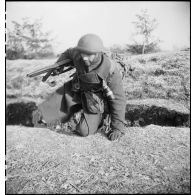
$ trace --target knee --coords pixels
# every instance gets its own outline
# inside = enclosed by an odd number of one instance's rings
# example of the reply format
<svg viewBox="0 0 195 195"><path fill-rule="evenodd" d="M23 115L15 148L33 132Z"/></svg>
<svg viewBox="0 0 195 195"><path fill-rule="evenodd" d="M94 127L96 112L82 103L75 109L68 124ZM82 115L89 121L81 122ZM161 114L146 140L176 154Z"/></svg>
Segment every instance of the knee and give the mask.
<svg viewBox="0 0 195 195"><path fill-rule="evenodd" d="M78 132L80 136L85 137L87 137L89 135L89 131L88 127L86 127L79 125L78 130L77 128L77 132Z"/></svg>
<svg viewBox="0 0 195 195"><path fill-rule="evenodd" d="M85 137L91 134L95 134L97 131L98 125L97 121L91 119L91 120L89 119L88 121L84 116L84 119L83 117L77 127L77 131L81 136Z"/></svg>

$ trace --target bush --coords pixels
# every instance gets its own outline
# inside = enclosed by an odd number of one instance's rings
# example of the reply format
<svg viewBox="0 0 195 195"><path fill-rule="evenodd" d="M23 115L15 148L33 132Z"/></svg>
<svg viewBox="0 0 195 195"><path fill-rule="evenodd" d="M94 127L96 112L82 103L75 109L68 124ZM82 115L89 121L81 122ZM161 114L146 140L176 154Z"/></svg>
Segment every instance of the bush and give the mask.
<svg viewBox="0 0 195 195"><path fill-rule="evenodd" d="M135 44L130 44L132 45L127 44L126 47L127 45L126 51L131 53L132 54L142 54L143 45ZM155 53L160 51L160 48L159 48L157 43L151 43L145 46L145 50L144 53L146 54L151 53Z"/></svg>
<svg viewBox="0 0 195 195"><path fill-rule="evenodd" d="M6 49L6 58L11 60L20 59L18 58L23 58L24 56L23 57L23 52L21 51L14 50L10 49Z"/></svg>

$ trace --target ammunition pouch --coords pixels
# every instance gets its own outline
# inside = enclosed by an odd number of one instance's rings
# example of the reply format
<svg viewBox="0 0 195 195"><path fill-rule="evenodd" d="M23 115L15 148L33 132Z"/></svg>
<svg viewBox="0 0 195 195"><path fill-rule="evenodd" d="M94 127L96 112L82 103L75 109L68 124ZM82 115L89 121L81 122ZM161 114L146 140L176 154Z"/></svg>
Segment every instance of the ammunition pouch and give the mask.
<svg viewBox="0 0 195 195"><path fill-rule="evenodd" d="M83 109L84 107L84 110L92 114L103 113L104 111L104 99L102 98L100 93L94 93L90 91L84 91L82 94L82 98L81 98Z"/></svg>
<svg viewBox="0 0 195 195"><path fill-rule="evenodd" d="M93 72L88 73L82 74L78 76L79 78L80 85L81 87L81 91L91 91L96 92L100 90L102 85L101 84L100 78L98 77L97 73Z"/></svg>

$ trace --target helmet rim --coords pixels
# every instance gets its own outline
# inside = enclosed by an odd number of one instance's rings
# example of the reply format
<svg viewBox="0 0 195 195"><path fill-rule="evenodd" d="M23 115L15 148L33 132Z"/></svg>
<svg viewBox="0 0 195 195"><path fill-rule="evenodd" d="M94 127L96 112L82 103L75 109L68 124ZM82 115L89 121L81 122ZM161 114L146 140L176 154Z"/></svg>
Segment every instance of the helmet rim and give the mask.
<svg viewBox="0 0 195 195"><path fill-rule="evenodd" d="M79 39L77 46L75 48L81 52L89 54L93 54L103 52L105 51L105 49L103 45L103 43L100 37L94 34L87 34L83 36Z"/></svg>
<svg viewBox="0 0 195 195"><path fill-rule="evenodd" d="M106 48L102 48L101 52L100 50L90 50L92 49L89 50L82 47L76 46L75 49L79 51L87 54L91 54L102 53L107 50L104 49Z"/></svg>

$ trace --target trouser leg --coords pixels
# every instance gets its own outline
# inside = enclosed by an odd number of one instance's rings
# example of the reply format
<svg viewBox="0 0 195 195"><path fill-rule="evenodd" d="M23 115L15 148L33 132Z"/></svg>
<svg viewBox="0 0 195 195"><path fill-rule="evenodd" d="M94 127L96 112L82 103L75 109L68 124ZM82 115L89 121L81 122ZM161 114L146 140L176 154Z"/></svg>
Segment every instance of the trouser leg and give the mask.
<svg viewBox="0 0 195 195"><path fill-rule="evenodd" d="M95 134L97 132L98 128L101 123L102 118L102 114L94 114L82 113L82 115L79 123L77 127L77 133L80 135L85 137L91 134Z"/></svg>
<svg viewBox="0 0 195 195"><path fill-rule="evenodd" d="M72 84L71 86L71 81L69 81L59 88L42 103L38 106L38 110L41 112L43 120L47 123L51 123L58 120L58 121L63 122L63 123L68 121L73 113L77 111L81 108L81 106L77 100L76 102L74 98L74 94L71 90Z"/></svg>

